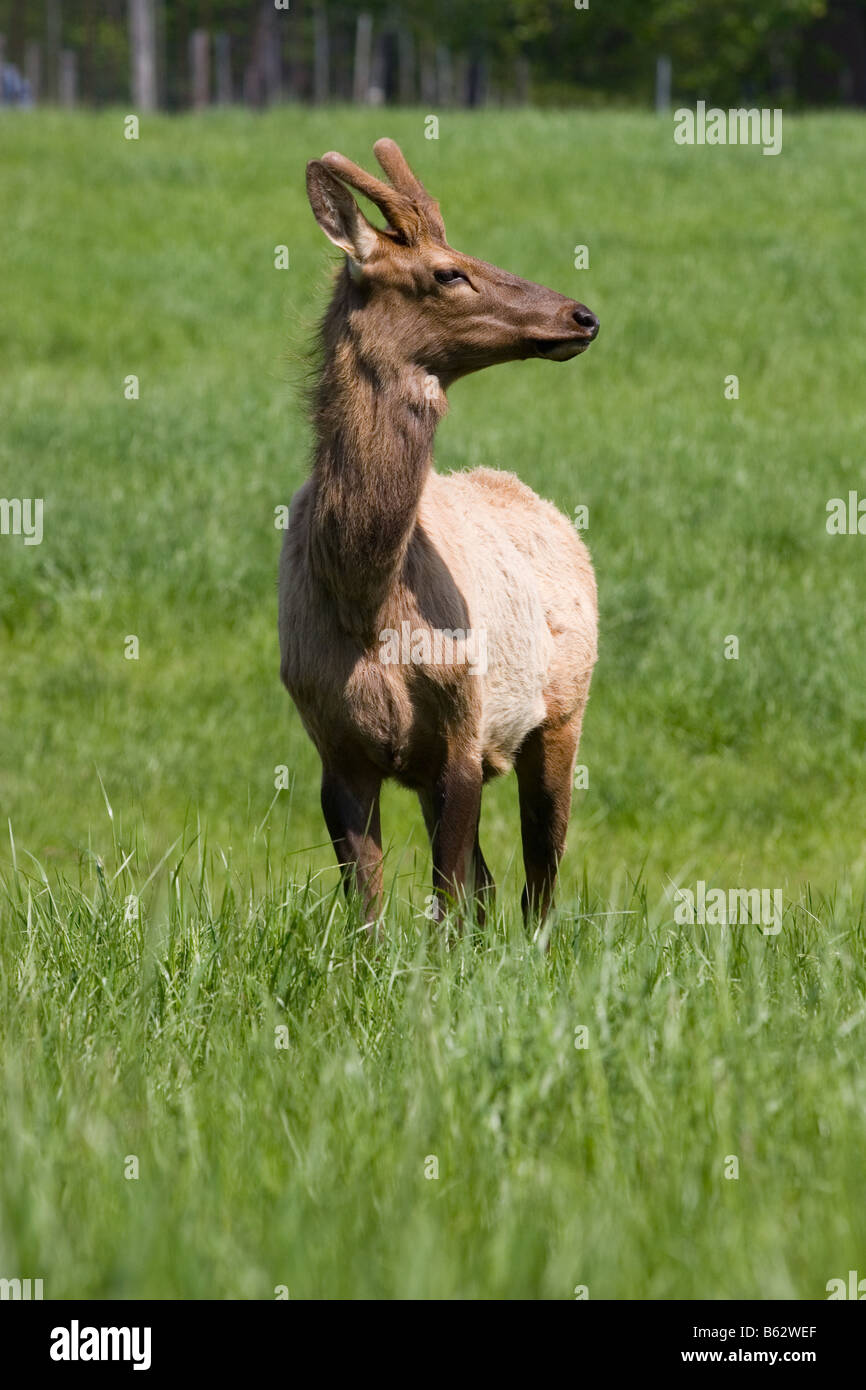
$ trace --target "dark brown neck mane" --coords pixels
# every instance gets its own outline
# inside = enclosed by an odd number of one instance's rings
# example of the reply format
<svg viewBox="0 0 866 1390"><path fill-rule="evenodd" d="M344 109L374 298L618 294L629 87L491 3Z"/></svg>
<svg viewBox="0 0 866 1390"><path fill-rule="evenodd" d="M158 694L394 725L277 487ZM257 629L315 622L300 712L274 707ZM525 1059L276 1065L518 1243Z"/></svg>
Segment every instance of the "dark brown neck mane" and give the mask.
<svg viewBox="0 0 866 1390"><path fill-rule="evenodd" d="M338 601L341 614L348 613L351 629L368 637L387 594L398 577L415 523L417 508L431 464L434 430L445 409L445 396L421 369L405 365L393 356L393 342L368 341L363 313L364 295L343 269L321 328L323 363L314 394L313 422L316 435L313 475L315 492L310 532L310 563L315 576Z"/></svg>

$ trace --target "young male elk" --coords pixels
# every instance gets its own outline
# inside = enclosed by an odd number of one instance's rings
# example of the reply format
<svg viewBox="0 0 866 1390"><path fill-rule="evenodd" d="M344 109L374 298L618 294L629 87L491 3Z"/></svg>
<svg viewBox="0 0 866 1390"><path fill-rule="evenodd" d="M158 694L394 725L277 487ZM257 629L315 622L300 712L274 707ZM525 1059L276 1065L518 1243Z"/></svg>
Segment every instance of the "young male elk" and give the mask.
<svg viewBox="0 0 866 1390"><path fill-rule="evenodd" d="M517 774L526 883L522 898L524 917L547 914L565 842L575 757L596 654L597 590L587 550L569 521L511 474L487 469L441 477L432 468L432 441L452 381L483 367L528 357L564 361L586 350L599 331L598 320L583 304L451 249L439 209L392 140L382 139L374 147L388 184L333 151L307 165L307 189L313 212L324 234L347 255L321 328L322 364L314 395L315 456L311 476L294 498L280 564L281 676L322 759L322 807L348 892L360 891L368 918L376 918L381 900L382 860L379 796L383 778L391 777L417 792L432 843L436 916L451 902L477 894L479 914L492 883L477 834L483 782L514 767ZM378 205L388 224L379 229L364 217L347 184Z"/></svg>

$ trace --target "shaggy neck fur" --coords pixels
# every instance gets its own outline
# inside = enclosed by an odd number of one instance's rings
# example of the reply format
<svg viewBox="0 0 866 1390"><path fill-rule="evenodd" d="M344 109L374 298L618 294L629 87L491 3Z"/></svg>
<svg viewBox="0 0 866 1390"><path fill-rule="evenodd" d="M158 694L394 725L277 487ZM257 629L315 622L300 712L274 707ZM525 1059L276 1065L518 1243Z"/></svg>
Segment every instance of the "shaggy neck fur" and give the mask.
<svg viewBox="0 0 866 1390"><path fill-rule="evenodd" d="M310 564L315 575L337 601L341 618L349 629L370 641L378 615L398 577L415 524L418 505L431 464L434 431L447 406L437 380L418 367L400 361L393 351L400 343L369 321L364 292L343 270L322 326L323 365L314 395L313 422L316 434L314 469L315 496L310 536Z"/></svg>

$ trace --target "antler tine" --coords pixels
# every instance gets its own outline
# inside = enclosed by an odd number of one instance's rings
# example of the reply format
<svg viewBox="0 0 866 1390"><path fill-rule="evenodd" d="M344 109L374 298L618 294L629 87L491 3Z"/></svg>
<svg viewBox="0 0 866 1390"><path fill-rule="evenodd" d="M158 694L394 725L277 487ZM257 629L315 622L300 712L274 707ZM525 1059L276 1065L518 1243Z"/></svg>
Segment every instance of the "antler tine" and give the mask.
<svg viewBox="0 0 866 1390"><path fill-rule="evenodd" d="M394 140L387 138L381 138L374 145L374 153L380 165L390 180L394 187L405 193L414 196L420 191L426 193L422 185L412 171L401 150Z"/></svg>
<svg viewBox="0 0 866 1390"><path fill-rule="evenodd" d="M402 191L385 183L336 151L323 154L321 162L345 182L351 185L376 204L385 215L392 228L410 241L416 240L421 231L420 217L412 199Z"/></svg>
<svg viewBox="0 0 866 1390"><path fill-rule="evenodd" d="M421 208L432 232L444 241L446 234L438 203L429 193L411 169L401 150L394 140L386 137L378 140L374 146L374 153L380 165L395 188L414 200Z"/></svg>

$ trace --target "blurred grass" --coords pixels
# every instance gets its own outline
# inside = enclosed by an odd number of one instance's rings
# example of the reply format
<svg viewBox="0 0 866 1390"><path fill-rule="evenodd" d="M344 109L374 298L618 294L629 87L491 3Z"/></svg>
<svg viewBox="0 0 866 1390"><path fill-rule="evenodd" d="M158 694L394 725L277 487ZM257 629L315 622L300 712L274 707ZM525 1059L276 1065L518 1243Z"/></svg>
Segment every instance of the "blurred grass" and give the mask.
<svg viewBox="0 0 866 1390"><path fill-rule="evenodd" d="M0 495L45 498L44 544L0 537L0 818L14 827L0 916L4 1159L0 1171L0 1273L47 1278L46 1295L269 1296L279 1282L301 1295L563 1295L588 1282L593 1296L822 1296L826 1280L857 1265L865 1233L859 1200L864 1097L856 1043L863 1009L863 883L866 878L866 575L859 538L826 535L826 500L863 486L862 122L856 117L785 118L783 153L674 147L669 123L630 113L445 113L438 142L425 141L421 113L288 110L145 120L139 143L122 139L123 114L6 113L0 125L5 283L0 309ZM277 677L275 512L304 478L310 442L301 403L307 348L334 263L305 203L303 163L334 146L369 166L374 138L392 133L438 198L454 245L582 299L602 318L600 341L576 364L519 363L458 384L437 442L437 467L507 466L568 512L584 502L601 594L601 652L581 746L590 788L578 795L551 956L543 960L515 920L520 880L513 778L486 793L484 851L503 887L501 919L448 951L411 911L427 894L427 849L414 800L391 789L382 813L394 899L381 955L361 951L340 905L318 805L317 762ZM668 877L784 888L788 914L782 936L674 929L664 889ZM136 927L121 906L154 870ZM740 1183L718 1181L726 1153L741 1155ZM142 1158L140 1182L122 1182L126 1153ZM590 1052L574 1051L574 1026L589 1022ZM289 765L292 789L274 794L276 765ZM722 659L727 634L740 637L740 661ZM286 243L292 268L274 270L274 246ZM578 243L590 245L590 270L572 267ZM429 1153L440 1156L440 1181L423 1180ZM139 636L140 660L124 660L125 635ZM723 399L728 374L739 375L740 400ZM130 372L141 379L138 402L122 395ZM289 1024L289 1050L272 1045L280 1022Z"/></svg>

